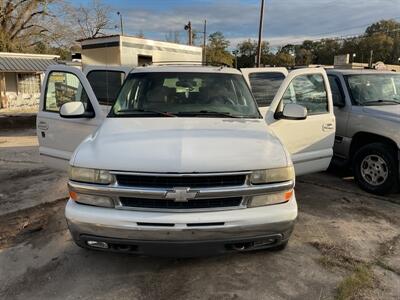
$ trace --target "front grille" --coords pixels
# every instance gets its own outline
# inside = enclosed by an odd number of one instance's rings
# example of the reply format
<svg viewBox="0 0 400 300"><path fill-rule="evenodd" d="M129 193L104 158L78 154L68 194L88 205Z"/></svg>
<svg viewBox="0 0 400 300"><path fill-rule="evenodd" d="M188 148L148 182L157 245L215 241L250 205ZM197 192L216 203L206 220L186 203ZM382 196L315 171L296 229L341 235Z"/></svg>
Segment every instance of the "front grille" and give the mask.
<svg viewBox="0 0 400 300"><path fill-rule="evenodd" d="M233 186L239 186L244 184L246 179L246 174L234 175L220 175L212 176L208 175L190 176L153 176L133 175L117 174L116 178L119 185L124 186L144 187L161 188L187 187L194 188L220 187Z"/></svg>
<svg viewBox="0 0 400 300"><path fill-rule="evenodd" d="M193 199L186 202L176 202L172 200L168 199L152 199L142 198L124 197L120 197L120 201L123 206L128 207L144 208L159 209L190 209L213 208L218 208L239 206L241 203L243 197L216 198L210 199Z"/></svg>

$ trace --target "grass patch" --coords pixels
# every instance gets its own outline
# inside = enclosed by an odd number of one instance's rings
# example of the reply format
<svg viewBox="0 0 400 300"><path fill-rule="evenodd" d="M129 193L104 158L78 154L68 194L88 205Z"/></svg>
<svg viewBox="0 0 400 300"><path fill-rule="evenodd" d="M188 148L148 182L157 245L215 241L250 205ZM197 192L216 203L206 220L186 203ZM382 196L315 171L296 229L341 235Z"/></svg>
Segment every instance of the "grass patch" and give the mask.
<svg viewBox="0 0 400 300"><path fill-rule="evenodd" d="M374 278L373 273L370 267L366 265L358 265L355 269L353 273L344 279L339 285L337 291L337 297L335 297L339 300L343 300L360 299L367 289L373 289L374 283Z"/></svg>
<svg viewBox="0 0 400 300"><path fill-rule="evenodd" d="M313 241L315 242L311 242L311 245L320 251L322 255L318 260L321 265L327 268L331 268L336 267L345 268L353 271L355 267L364 262L355 258L350 255L349 251L341 247L329 242Z"/></svg>
<svg viewBox="0 0 400 300"><path fill-rule="evenodd" d="M377 253L378 258L392 254L397 243L400 242L400 235L396 235L391 239L382 243L381 244L378 250L378 255Z"/></svg>

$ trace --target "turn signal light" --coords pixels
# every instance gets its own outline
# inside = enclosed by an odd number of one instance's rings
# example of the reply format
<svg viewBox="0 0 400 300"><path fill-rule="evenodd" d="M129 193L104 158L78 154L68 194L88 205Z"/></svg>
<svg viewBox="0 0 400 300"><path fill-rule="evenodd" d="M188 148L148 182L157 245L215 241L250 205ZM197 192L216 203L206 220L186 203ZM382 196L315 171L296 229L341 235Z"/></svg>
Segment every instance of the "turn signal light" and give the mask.
<svg viewBox="0 0 400 300"><path fill-rule="evenodd" d="M78 197L77 193L73 191L69 191L69 195L72 200L76 201Z"/></svg>

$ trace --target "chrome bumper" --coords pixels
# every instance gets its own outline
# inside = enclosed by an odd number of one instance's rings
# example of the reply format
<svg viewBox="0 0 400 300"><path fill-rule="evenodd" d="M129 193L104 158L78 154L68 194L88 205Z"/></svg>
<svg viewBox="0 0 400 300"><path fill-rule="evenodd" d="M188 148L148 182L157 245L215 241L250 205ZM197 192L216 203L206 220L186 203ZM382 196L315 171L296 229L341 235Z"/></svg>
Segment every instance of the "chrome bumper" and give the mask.
<svg viewBox="0 0 400 300"><path fill-rule="evenodd" d="M104 208L78 204L72 200L68 201L65 212L69 228L75 240L79 240L81 235L87 235L122 239L148 241L214 241L232 239L249 238L266 235L279 234L290 232L297 217L297 204L294 195L292 199L282 204L252 208L233 210L201 212L150 212L121 210L110 208ZM283 236L283 240L289 237Z"/></svg>

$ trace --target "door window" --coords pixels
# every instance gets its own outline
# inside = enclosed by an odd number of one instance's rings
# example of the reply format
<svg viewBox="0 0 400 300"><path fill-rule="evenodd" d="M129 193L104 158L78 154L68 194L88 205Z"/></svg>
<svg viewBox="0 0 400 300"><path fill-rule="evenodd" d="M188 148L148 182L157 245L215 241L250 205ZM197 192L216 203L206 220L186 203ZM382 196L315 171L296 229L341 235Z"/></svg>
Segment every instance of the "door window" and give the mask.
<svg viewBox="0 0 400 300"><path fill-rule="evenodd" d="M88 73L87 78L100 105L112 106L116 99L125 77L125 73L120 71L97 70L93 70Z"/></svg>
<svg viewBox="0 0 400 300"><path fill-rule="evenodd" d="M332 93L333 103L334 106L343 106L345 103L344 95L342 90L341 85L338 78L335 76L329 75L331 76L328 76Z"/></svg>
<svg viewBox="0 0 400 300"><path fill-rule="evenodd" d="M92 107L88 98L88 96L79 79L77 76L71 73L63 72L51 72L48 78L46 89L45 102L44 107L46 111L55 112L59 112L61 106L65 103L75 101L79 101L83 103L86 110L92 110Z"/></svg>
<svg viewBox="0 0 400 300"><path fill-rule="evenodd" d="M249 73L249 79L250 83L253 94L257 102L258 106L262 107L269 106L271 103L282 82L285 78L284 74L280 72L274 72L262 73L256 72L258 73Z"/></svg>
<svg viewBox="0 0 400 300"><path fill-rule="evenodd" d="M306 107L309 115L323 114L329 112L328 99L323 76L319 74L304 74L296 77L292 80L285 92L282 100L284 105L290 103L295 103Z"/></svg>

